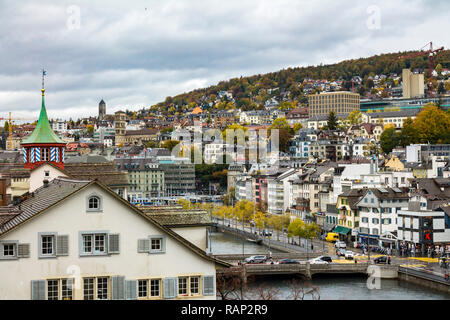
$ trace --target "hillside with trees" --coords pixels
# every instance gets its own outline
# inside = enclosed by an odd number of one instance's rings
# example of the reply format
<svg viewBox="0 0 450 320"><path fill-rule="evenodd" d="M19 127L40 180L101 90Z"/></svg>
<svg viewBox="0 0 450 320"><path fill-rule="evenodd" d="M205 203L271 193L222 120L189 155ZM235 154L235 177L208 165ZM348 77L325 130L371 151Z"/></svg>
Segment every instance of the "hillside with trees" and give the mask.
<svg viewBox="0 0 450 320"><path fill-rule="evenodd" d="M377 75L384 75L381 85L391 88L399 85L398 81L392 78L401 76L402 69L408 68L425 72L426 83L430 78L428 56L421 56L409 59L400 59L400 57L415 52L411 51L377 55L370 57L343 61L337 64L289 68L275 72L245 77L233 78L209 87L195 90L172 97L168 97L163 101L143 111L147 114L160 112L164 114L181 114L199 106L204 110L210 111L235 109L250 110L263 109L266 102L275 99L279 102L278 108L286 110L294 108L299 105L307 103L307 94L320 92L320 88L310 88L307 81L318 80L339 81L339 90L352 91L359 92L362 96L374 94L374 82L373 77ZM435 63L438 73L444 68L450 68L450 50L445 50L437 57ZM435 78L434 88L439 88ZM444 78L438 74L438 80ZM446 88L441 85L440 91ZM358 77L356 82L351 80Z"/></svg>

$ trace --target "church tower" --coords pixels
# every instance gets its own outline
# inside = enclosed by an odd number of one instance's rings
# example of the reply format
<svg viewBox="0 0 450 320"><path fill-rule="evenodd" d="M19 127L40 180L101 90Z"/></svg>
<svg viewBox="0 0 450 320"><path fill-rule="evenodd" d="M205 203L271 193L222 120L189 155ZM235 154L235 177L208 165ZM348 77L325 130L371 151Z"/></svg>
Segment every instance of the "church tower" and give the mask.
<svg viewBox="0 0 450 320"><path fill-rule="evenodd" d="M106 114L106 105L103 99L102 99L99 104L98 120L102 121L102 119L103 121Z"/></svg>
<svg viewBox="0 0 450 320"><path fill-rule="evenodd" d="M64 169L64 152L66 143L59 138L53 131L48 120L45 104L44 76L47 74L43 70L42 81L42 104L38 122L32 134L23 141L21 145L24 153L23 157L24 163L24 168L33 169L46 162L50 162L62 169Z"/></svg>

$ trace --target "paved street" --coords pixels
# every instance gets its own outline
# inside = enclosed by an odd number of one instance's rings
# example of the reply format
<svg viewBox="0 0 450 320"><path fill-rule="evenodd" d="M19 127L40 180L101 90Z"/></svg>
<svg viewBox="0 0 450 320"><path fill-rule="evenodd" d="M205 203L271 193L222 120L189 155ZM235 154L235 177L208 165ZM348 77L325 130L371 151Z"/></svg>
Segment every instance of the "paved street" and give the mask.
<svg viewBox="0 0 450 320"><path fill-rule="evenodd" d="M316 254L327 255L331 257L334 263L339 263L343 264L359 262L364 263L368 262L368 255L364 255L361 249L357 248L347 248L355 254L355 260L347 260L343 257L338 257L336 254L335 244L317 239L312 240L313 247L313 251L311 249L311 240L308 241L308 252L314 252ZM440 267L437 258L417 257L401 257L391 256L391 264L406 267L419 269L424 271L441 273L450 272L450 270L446 270ZM265 240L270 239L280 245L284 245L291 242L294 240L298 245L299 239L289 239L286 234L273 231L272 237L264 237ZM237 229L245 231L254 234L255 230L259 236L262 230L256 229L245 223L243 228L242 223L237 225ZM236 226L236 221L225 219L225 221L216 219L219 224L224 224L231 227ZM305 240L301 239L297 250L301 252L306 252L305 244ZM370 260L371 260L384 255L377 253L370 253ZM290 246L290 248L296 248L296 246ZM278 263L277 259L274 263Z"/></svg>

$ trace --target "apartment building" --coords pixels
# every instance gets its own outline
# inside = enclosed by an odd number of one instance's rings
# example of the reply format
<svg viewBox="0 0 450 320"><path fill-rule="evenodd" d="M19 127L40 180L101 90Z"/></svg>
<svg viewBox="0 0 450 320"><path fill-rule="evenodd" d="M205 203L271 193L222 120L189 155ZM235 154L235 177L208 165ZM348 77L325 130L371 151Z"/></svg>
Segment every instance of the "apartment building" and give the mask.
<svg viewBox="0 0 450 320"><path fill-rule="evenodd" d="M361 242L369 243L378 245L382 243L380 239L387 233L397 233L397 213L401 210L408 208L409 197L407 188L369 188L364 195L356 204L360 214L360 219L359 238Z"/></svg>
<svg viewBox="0 0 450 320"><path fill-rule="evenodd" d="M309 115L310 118L315 116L322 115L328 115L332 111L338 114L348 114L355 110L360 110L360 96L358 93L354 93L346 91L340 91L336 92L329 92L311 95L308 95Z"/></svg>

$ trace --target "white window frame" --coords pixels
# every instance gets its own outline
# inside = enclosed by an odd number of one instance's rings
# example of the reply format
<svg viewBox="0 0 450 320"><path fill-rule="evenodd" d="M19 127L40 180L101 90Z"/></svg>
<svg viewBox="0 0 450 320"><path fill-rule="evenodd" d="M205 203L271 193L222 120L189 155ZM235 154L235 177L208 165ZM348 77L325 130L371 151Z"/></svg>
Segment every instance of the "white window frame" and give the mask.
<svg viewBox="0 0 450 320"><path fill-rule="evenodd" d="M0 260L13 260L18 259L18 246L19 242L18 241L10 240L3 240L5 241L0 241ZM13 250L13 255L5 255L5 246L12 246Z"/></svg>
<svg viewBox="0 0 450 320"><path fill-rule="evenodd" d="M158 278L156 279L150 279L149 284L149 297L153 299L161 298L162 294L162 279ZM156 282L157 283L158 293L159 293L158 295L154 295L152 294L153 290L152 287L152 282Z"/></svg>
<svg viewBox="0 0 450 320"><path fill-rule="evenodd" d="M103 200L102 196L96 193L92 193L86 197L86 212L90 213L91 212L102 212L103 210ZM95 197L98 201L98 206L96 207L91 208L90 206L91 202L91 198L93 200Z"/></svg>
<svg viewBox="0 0 450 320"><path fill-rule="evenodd" d="M138 299L147 299L149 295L149 280L147 279L139 279L137 284L138 286ZM141 288L144 288L145 286L145 291L141 290ZM141 297L141 293L145 293L145 295L142 295Z"/></svg>
<svg viewBox="0 0 450 320"><path fill-rule="evenodd" d="M90 256L103 256L108 255L108 247L109 235L109 231L79 231L79 257ZM96 250L96 236L104 236L103 251ZM90 237L90 251L85 251L85 237Z"/></svg>
<svg viewBox="0 0 450 320"><path fill-rule="evenodd" d="M178 279L177 292L177 296L182 297L202 296L202 285L201 283L202 281L202 276L200 275L189 275L184 276L179 276ZM181 279L186 280L186 289L185 287L186 293L180 293L180 287ZM197 288L196 292L192 292L192 279L193 279L197 277L198 281L196 286Z"/></svg>
<svg viewBox="0 0 450 320"><path fill-rule="evenodd" d="M166 237L163 235L153 235L149 236L149 253L152 254L165 253L166 251ZM159 249L152 249L153 245L153 241L156 241L154 240L159 240Z"/></svg>
<svg viewBox="0 0 450 320"><path fill-rule="evenodd" d="M38 258L55 258L57 257L56 252L56 247L57 233L55 232L41 232L43 233L38 233ZM50 237L52 240L52 253L43 253L44 248L43 245L43 238L45 237Z"/></svg>
<svg viewBox="0 0 450 320"><path fill-rule="evenodd" d="M51 300L73 300L74 298L74 283L75 279L74 278L50 278L45 281L46 288L45 286L46 299L49 300L49 281L56 281L57 285L57 289L56 298ZM68 280L71 279L72 282L69 286ZM69 297L70 295L70 299L65 299Z"/></svg>

